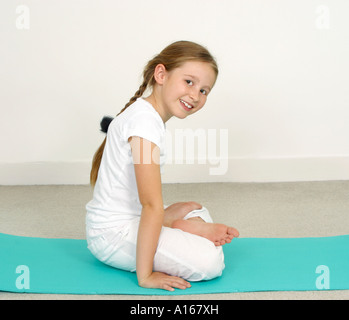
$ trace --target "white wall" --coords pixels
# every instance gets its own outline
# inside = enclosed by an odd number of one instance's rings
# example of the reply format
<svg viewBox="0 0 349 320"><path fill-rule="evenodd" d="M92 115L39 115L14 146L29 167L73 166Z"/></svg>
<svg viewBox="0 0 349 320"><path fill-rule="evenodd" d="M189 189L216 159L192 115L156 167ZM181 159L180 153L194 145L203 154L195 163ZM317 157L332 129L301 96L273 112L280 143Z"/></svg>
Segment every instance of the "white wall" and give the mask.
<svg viewBox="0 0 349 320"><path fill-rule="evenodd" d="M139 87L143 67L150 58L171 42L183 39L196 41L207 46L217 59L220 67L219 79L204 109L187 120L171 119L166 125L173 137L176 129L215 129L218 135L221 129L228 129L227 166L222 175L210 175L210 168L216 167L209 160L204 164L171 164L165 170L163 182L336 180L349 179L349 19L349 4L347 0L326 1L314 0L216 0L127 0L35 0L7 0L0 3L0 109L0 184L73 184L88 183L90 164L93 154L104 137L99 131L99 121L104 114L115 115Z"/></svg>

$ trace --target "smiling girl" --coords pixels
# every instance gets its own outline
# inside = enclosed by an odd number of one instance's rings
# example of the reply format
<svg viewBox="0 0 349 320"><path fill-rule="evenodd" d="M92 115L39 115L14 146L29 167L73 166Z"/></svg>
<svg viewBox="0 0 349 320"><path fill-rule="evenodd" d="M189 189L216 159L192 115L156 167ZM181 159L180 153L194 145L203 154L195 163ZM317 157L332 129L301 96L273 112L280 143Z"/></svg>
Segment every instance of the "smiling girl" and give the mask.
<svg viewBox="0 0 349 320"><path fill-rule="evenodd" d="M143 82L139 89L108 127L107 136L93 158L91 174L91 183L94 187L93 199L87 204L86 229L88 248L97 259L116 268L136 272L139 285L148 288L159 288L172 291L176 288L184 289L190 287L189 281L209 280L221 275L225 266L222 246L239 235L238 231L231 227L213 222L206 208L195 202L179 202L166 207L163 203L160 170L165 161L165 123L173 116L182 119L199 111L205 104L218 76L217 64L207 49L195 43L187 41L179 41L170 45L148 62L143 73ZM151 94L143 99L143 95L147 88L152 89Z"/></svg>

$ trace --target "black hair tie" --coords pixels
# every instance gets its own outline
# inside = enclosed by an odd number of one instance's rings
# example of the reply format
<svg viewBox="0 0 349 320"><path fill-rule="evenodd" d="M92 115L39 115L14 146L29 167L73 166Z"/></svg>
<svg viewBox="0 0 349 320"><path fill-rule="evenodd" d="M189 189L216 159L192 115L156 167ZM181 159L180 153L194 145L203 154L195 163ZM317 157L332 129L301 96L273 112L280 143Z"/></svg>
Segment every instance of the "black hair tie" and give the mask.
<svg viewBox="0 0 349 320"><path fill-rule="evenodd" d="M114 118L113 117L105 116L104 116L100 123L101 131L105 133L107 133L108 129L108 128L110 124Z"/></svg>

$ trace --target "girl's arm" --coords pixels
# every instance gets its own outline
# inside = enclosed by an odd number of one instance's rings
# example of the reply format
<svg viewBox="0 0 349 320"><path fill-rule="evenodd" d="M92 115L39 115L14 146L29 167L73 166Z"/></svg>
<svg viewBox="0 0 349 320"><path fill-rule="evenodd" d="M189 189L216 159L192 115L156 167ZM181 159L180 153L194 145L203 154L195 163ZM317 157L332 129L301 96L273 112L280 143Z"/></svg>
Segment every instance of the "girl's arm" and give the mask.
<svg viewBox="0 0 349 320"><path fill-rule="evenodd" d="M164 217L164 210L162 196L160 168L159 163L160 157L159 148L154 144L148 141L138 137L133 137L129 139L131 145L135 170L139 198L142 205L142 210L138 233L137 246L136 266L138 282L140 286L150 288L159 288L174 291L173 287L184 289L191 285L188 282L180 278L172 276L159 272L153 272L153 262Z"/></svg>

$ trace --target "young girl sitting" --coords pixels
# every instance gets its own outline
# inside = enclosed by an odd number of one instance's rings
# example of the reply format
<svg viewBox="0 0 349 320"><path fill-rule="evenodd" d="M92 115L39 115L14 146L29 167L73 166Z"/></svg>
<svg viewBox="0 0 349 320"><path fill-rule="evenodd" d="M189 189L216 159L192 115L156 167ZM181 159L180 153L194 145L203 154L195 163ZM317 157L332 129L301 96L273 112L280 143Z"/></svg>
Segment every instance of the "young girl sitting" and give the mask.
<svg viewBox="0 0 349 320"><path fill-rule="evenodd" d="M208 95L214 86L218 73L217 64L207 49L195 43L187 41L179 41L170 45L148 62L143 73L143 82L139 89L108 127L107 136L93 158L91 174L91 183L94 187L93 199L87 204L86 229L88 248L97 259L116 268L136 272L139 285L148 288L159 288L172 291L176 288L184 289L190 287L189 281L209 280L221 275L225 266L222 246L239 235L237 230L226 225L213 223L207 209L195 202L179 202L167 207L163 205L160 170L165 161L165 122L174 116L182 119L199 111L204 105ZM152 89L150 96L143 98L143 94L148 88Z"/></svg>

